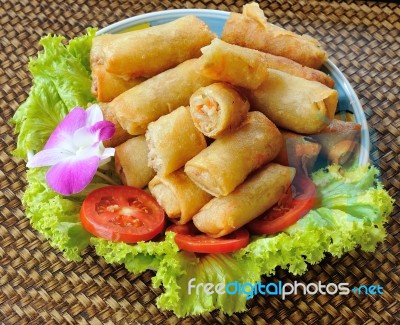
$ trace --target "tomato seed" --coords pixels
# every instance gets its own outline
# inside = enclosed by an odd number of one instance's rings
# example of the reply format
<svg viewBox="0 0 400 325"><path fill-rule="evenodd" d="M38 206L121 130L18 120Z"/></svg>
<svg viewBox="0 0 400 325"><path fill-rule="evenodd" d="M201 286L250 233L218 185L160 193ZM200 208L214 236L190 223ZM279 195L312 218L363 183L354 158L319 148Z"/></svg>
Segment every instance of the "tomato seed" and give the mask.
<svg viewBox="0 0 400 325"><path fill-rule="evenodd" d="M116 225L118 225L122 227L133 227L138 228L144 225L142 221L139 219L133 216L129 215L118 215L113 217L108 221Z"/></svg>
<svg viewBox="0 0 400 325"><path fill-rule="evenodd" d="M116 211L119 207L117 203L113 198L114 197L102 197L98 203L96 203L95 208L96 213L101 214L107 212L112 212Z"/></svg>

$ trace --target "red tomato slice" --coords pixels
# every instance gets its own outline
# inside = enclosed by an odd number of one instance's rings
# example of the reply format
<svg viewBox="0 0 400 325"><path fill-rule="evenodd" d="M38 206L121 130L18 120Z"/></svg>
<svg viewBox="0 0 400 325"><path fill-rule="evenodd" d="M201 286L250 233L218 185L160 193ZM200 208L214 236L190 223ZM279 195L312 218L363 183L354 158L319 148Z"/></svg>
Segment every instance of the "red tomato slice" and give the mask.
<svg viewBox="0 0 400 325"><path fill-rule="evenodd" d="M313 182L306 176L295 177L294 185L297 191L302 193L291 200L284 199L286 205L280 206L276 206L270 209L263 215L255 219L246 225L246 227L251 233L258 234L273 234L281 231L294 224L311 210L316 201L316 188Z"/></svg>
<svg viewBox="0 0 400 325"><path fill-rule="evenodd" d="M247 230L243 228L241 228L231 234L218 238L213 238L201 232L195 227L193 223L182 225L173 225L168 227L166 231L172 231L176 233L175 237L175 241L179 248L184 251L200 253L226 253L235 251L247 246L249 242L249 234Z"/></svg>
<svg viewBox="0 0 400 325"><path fill-rule="evenodd" d="M85 199L81 208L80 215L80 219L83 226L86 230L95 236L114 241L120 241L128 243L150 240L162 231L164 227L165 221L164 211L152 196L140 189L129 186L107 186L92 191Z"/></svg>

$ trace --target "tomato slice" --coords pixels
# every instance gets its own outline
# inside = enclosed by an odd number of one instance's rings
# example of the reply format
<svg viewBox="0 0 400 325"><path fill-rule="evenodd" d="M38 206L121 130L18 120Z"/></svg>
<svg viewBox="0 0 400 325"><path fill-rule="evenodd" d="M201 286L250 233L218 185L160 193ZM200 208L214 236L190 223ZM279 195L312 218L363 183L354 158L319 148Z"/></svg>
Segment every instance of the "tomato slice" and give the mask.
<svg viewBox="0 0 400 325"><path fill-rule="evenodd" d="M294 184L297 192L302 193L291 200L285 198L283 205L278 205L270 209L263 215L255 219L246 225L246 227L251 233L258 234L273 234L281 231L294 224L311 210L316 201L316 188L313 182L306 176L295 177Z"/></svg>
<svg viewBox="0 0 400 325"><path fill-rule="evenodd" d="M166 231L172 231L176 233L175 237L175 241L179 248L184 251L200 253L226 253L235 251L247 246L249 242L249 233L245 228L241 228L230 234L219 238L213 238L201 232L195 227L193 223L182 225L173 225L168 227Z"/></svg>
<svg viewBox="0 0 400 325"><path fill-rule="evenodd" d="M86 230L95 236L114 241L120 241L128 243L150 240L163 230L165 222L165 217L164 212L155 199L149 194L138 188L127 186L107 186L92 191L85 199L82 205L80 213L80 219L83 226Z"/></svg>

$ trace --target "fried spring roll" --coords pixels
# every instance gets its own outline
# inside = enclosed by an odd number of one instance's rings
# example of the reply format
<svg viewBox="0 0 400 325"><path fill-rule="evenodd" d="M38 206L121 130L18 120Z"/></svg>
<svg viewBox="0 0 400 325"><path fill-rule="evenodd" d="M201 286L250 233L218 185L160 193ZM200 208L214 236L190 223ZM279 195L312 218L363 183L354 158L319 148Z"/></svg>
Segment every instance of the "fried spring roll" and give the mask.
<svg viewBox="0 0 400 325"><path fill-rule="evenodd" d="M193 158L187 162L184 169L186 173L193 182L201 188L214 196L226 196L236 188L253 171L262 165L274 159L282 147L282 137L279 131L273 123L260 112L250 112L245 120L238 129L216 140L209 146Z"/></svg>
<svg viewBox="0 0 400 325"><path fill-rule="evenodd" d="M200 48L210 43L215 36L204 22L195 16L190 15L180 18L168 23L143 29L120 34L111 35L102 35L95 37L93 41L95 48L91 53L91 62L97 62L103 65L108 72L120 75L124 75L130 78L139 77L151 77L161 72L171 68L189 59L201 56Z"/></svg>
<svg viewBox="0 0 400 325"><path fill-rule="evenodd" d="M307 67L287 58L227 43L218 39L214 39L211 44L202 49L204 54L199 61L199 71L212 79L226 82L249 89L257 89L267 76L267 68L279 70L308 80L317 81L333 89L335 84L334 80L328 75L321 71Z"/></svg>
<svg viewBox="0 0 400 325"><path fill-rule="evenodd" d="M334 116L338 100L338 92L318 82L306 80L274 69L269 69L269 74L267 79L258 89L248 92L247 96L253 109L261 111L278 126L297 133L307 134L311 134L319 132L328 125Z"/></svg>
<svg viewBox="0 0 400 325"><path fill-rule="evenodd" d="M96 97L99 102L109 102L116 97L127 90L135 86L146 79L143 78L127 79L121 76L110 73L106 71L103 65L93 65L92 68L92 94Z"/></svg>
<svg viewBox="0 0 400 325"><path fill-rule="evenodd" d="M149 150L149 164L159 175L164 176L184 166L187 161L195 156L207 146L206 141L204 136L194 125L190 114L188 108L182 106L169 114L163 116L156 121L149 124L148 129L145 135Z"/></svg>
<svg viewBox="0 0 400 325"><path fill-rule="evenodd" d="M142 188L146 186L155 175L155 171L148 166L148 147L144 136L139 136L128 140L115 148L115 169L123 184Z"/></svg>
<svg viewBox="0 0 400 325"><path fill-rule="evenodd" d="M189 100L192 94L199 88L208 85L212 83L211 79L203 76L196 71L196 65L197 59L193 59L184 62L176 67L159 74L147 80L123 93L108 104L113 108L118 120L123 128L129 133L133 135L137 135L144 134L149 123L156 120L160 117L169 113L180 106L185 106L189 105Z"/></svg>
<svg viewBox="0 0 400 325"><path fill-rule="evenodd" d="M211 44L201 49L203 55L200 57L198 67L200 73L214 80L227 82L234 85L249 89L256 89L266 79L268 72L267 67L261 52L248 49L238 46L232 46L218 39L214 39Z"/></svg>
<svg viewBox="0 0 400 325"><path fill-rule="evenodd" d="M193 218L194 225L201 231L214 238L220 237L228 234L236 230L257 217L270 208L276 203L286 191L290 185L294 176L295 172L294 168L288 167L273 163L270 163L263 167L235 189L233 192L226 196L213 199L206 204Z"/></svg>
<svg viewBox="0 0 400 325"><path fill-rule="evenodd" d="M93 38L92 42L92 46L90 52L90 59L91 67L104 64L103 57L103 48L114 39L122 36L120 35L122 34L106 34Z"/></svg>
<svg viewBox="0 0 400 325"><path fill-rule="evenodd" d="M326 51L322 49L320 43L315 39L306 35L299 35L267 22L262 11L257 4L253 4L249 7L245 5L243 14L231 13L224 27L221 39L226 42L258 50L280 56L286 57L301 64L318 70L326 60L328 56Z"/></svg>
<svg viewBox="0 0 400 325"><path fill-rule="evenodd" d="M109 121L113 123L115 127L115 132L112 138L103 142L104 146L107 147L115 147L123 143L127 140L133 137L123 129L117 119L112 109L109 105L108 103L99 103L99 105L102 111L104 120L105 120Z"/></svg>
<svg viewBox="0 0 400 325"><path fill-rule="evenodd" d="M195 214L209 201L213 198L211 195L197 187L187 176L183 171L183 168L163 177L156 176L150 181L149 186L150 191L157 201L163 208L168 216L173 221L178 224L185 224L190 221Z"/></svg>
<svg viewBox="0 0 400 325"><path fill-rule="evenodd" d="M330 76L319 70L307 67L287 58L280 56L273 55L268 53L263 53L264 58L269 68L279 70L298 77L313 81L317 81L331 88L335 87L335 82Z"/></svg>
<svg viewBox="0 0 400 325"><path fill-rule="evenodd" d="M205 135L212 138L219 138L225 133L227 133L237 128L246 117L249 109L249 101L244 97L230 85L225 83L215 83L199 89L190 97L190 111L195 127Z"/></svg>

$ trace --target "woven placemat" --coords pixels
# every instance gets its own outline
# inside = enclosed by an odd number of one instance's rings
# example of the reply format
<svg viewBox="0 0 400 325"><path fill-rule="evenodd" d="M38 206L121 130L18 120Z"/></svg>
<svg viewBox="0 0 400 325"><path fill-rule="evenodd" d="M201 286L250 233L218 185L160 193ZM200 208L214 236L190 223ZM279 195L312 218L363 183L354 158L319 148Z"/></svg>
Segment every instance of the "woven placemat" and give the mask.
<svg viewBox="0 0 400 325"><path fill-rule="evenodd" d="M330 282L347 282L351 285L381 284L384 288L384 295L315 296L293 295L286 299L258 296L248 303L248 312L229 317L217 311L202 316L179 319L171 312L159 312L154 301L162 290L151 286L152 271L140 275L131 275L121 266L109 266L90 249L85 250L83 262L67 262L59 251L52 249L42 236L31 228L20 202L25 186L25 163L12 157L11 153L15 146L15 137L8 121L27 96L31 81L27 69L28 57L37 54L39 38L48 33L63 34L70 38L82 33L89 26L105 27L109 24L141 13L178 8L205 8L238 11L246 1L218 0L184 1L131 1L57 0L53 1L23 0L0 0L0 108L0 190L0 322L7 324L75 323L82 324L143 324L202 324L251 323L317 324L391 324L400 323L399 266L400 156L400 107L399 103L400 81L400 5L388 2L358 1L264 1L260 3L270 21L300 33L307 33L322 40L329 52L333 61L347 77L358 95L368 117L369 125L375 130L372 139L375 146L373 157L378 158L384 184L396 201L395 210L387 226L388 237L373 255L356 250L339 259L327 257L318 265L309 267L309 271L303 276L295 277L280 269L270 281Z"/></svg>

